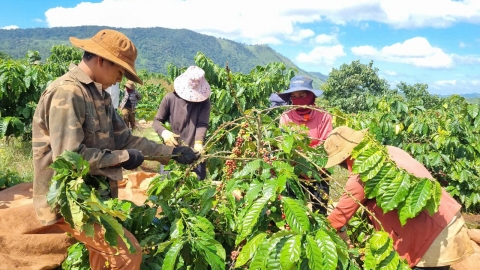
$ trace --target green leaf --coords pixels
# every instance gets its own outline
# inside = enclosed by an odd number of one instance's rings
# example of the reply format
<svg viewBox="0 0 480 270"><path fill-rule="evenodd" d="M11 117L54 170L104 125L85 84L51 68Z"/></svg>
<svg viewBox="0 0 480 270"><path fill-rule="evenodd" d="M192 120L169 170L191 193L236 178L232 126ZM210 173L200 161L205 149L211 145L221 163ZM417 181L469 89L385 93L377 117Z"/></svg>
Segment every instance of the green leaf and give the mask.
<svg viewBox="0 0 480 270"><path fill-rule="evenodd" d="M280 262L282 269L282 270L286 270L295 269L296 262L299 261L301 254L301 249L302 235L297 235L290 237L285 243L280 253Z"/></svg>
<svg viewBox="0 0 480 270"><path fill-rule="evenodd" d="M373 234L373 235L369 240L370 248L372 252L375 252L379 250L386 245L388 245L390 240L389 236L386 232L378 231Z"/></svg>
<svg viewBox="0 0 480 270"><path fill-rule="evenodd" d="M285 136L284 139L280 145L285 153L290 154L292 148L295 140L294 139L292 136Z"/></svg>
<svg viewBox="0 0 480 270"><path fill-rule="evenodd" d="M327 233L323 230L319 230L316 235L315 238L319 246L322 253L323 261L323 269L328 269L335 270L338 264L338 257L336 247L334 242L331 238L328 233Z"/></svg>
<svg viewBox="0 0 480 270"><path fill-rule="evenodd" d="M243 266L245 264L252 258L259 247L268 235L265 233L260 233L254 237L249 241L247 242L240 252L237 258L235 265L236 268L239 267Z"/></svg>
<svg viewBox="0 0 480 270"><path fill-rule="evenodd" d="M282 202L284 209L286 220L292 230L297 233L304 233L310 231L310 224L309 219L307 215L307 209L300 201L296 200L286 197L282 197Z"/></svg>
<svg viewBox="0 0 480 270"><path fill-rule="evenodd" d="M158 245L156 249L155 255L159 253L165 252L164 251L168 246L174 242L173 238L172 240L171 238L170 240L163 242Z"/></svg>
<svg viewBox="0 0 480 270"><path fill-rule="evenodd" d="M177 219L176 221L171 224L173 225L172 228L170 230L170 237L173 239L178 238L182 236L184 232L184 227L183 220L181 219Z"/></svg>
<svg viewBox="0 0 480 270"><path fill-rule="evenodd" d="M427 209L431 216L432 216L437 212L439 207L442 194L442 190L441 186L439 182L436 181L432 183L432 185L433 183L430 200L429 198L425 207Z"/></svg>
<svg viewBox="0 0 480 270"><path fill-rule="evenodd" d="M353 167L353 173L357 174L361 174L373 169L381 160L385 158L382 152L381 151L374 148L372 148L360 154L356 160L355 161Z"/></svg>
<svg viewBox="0 0 480 270"><path fill-rule="evenodd" d="M238 244L250 234L257 223L258 220L261 213L272 196L268 196L264 195L253 203L244 217L241 224L241 231L236 240L236 244Z"/></svg>
<svg viewBox="0 0 480 270"><path fill-rule="evenodd" d="M432 181L425 178L422 180L413 187L405 202L405 206L408 210L408 215L402 215L400 221L403 226L406 222L406 218L412 218L416 216L423 210L427 203L430 197L432 190Z"/></svg>
<svg viewBox="0 0 480 270"><path fill-rule="evenodd" d="M344 240L340 238L338 234L335 232L328 230L323 231L328 234L333 241L335 245L338 258L339 262L340 262L342 267L341 269L345 269L348 265L349 256L348 252L348 248Z"/></svg>
<svg viewBox="0 0 480 270"><path fill-rule="evenodd" d="M474 119L479 115L479 110L480 112L479 105L477 104L469 104L467 107L467 111L471 118Z"/></svg>
<svg viewBox="0 0 480 270"><path fill-rule="evenodd" d="M175 265L180 251L183 247L184 241L178 240L173 243L165 255L165 258L163 262L162 269L163 270L172 270L176 269Z"/></svg>
<svg viewBox="0 0 480 270"><path fill-rule="evenodd" d="M130 254L136 252L135 248L130 241L129 238L125 237L124 233L124 229L120 223L113 217L109 215L100 215L96 218L98 218L100 224L106 232L104 234L106 242L113 247L118 247L117 237L120 237L124 242L129 250Z"/></svg>
<svg viewBox="0 0 480 270"><path fill-rule="evenodd" d="M194 225L198 227L204 232L212 237L216 236L215 235L214 227L212 223L206 218L201 216L195 216L195 217L188 218L193 221Z"/></svg>
<svg viewBox="0 0 480 270"><path fill-rule="evenodd" d="M248 205L255 199L256 199L262 190L263 188L263 184L261 183L251 183L246 194L244 198L245 199L245 203Z"/></svg>
<svg viewBox="0 0 480 270"><path fill-rule="evenodd" d="M225 251L221 244L213 239L209 239L201 238L196 241L195 240L194 244L200 252L204 254L205 259L211 267L212 270L225 270Z"/></svg>
<svg viewBox="0 0 480 270"><path fill-rule="evenodd" d="M308 260L308 264L311 270L322 270L323 268L323 258L322 253L318 245L313 237L309 235L306 235L306 253Z"/></svg>
<svg viewBox="0 0 480 270"><path fill-rule="evenodd" d="M266 164L271 167L271 166L266 163L262 160L261 159L257 159L247 163L240 172L236 173L235 173L234 177L237 178L242 178L253 174L259 169L264 167L265 165Z"/></svg>
<svg viewBox="0 0 480 270"><path fill-rule="evenodd" d="M410 189L410 175L406 173L400 172L396 176L393 181L389 183L385 190L384 189L383 194L379 194L377 197L377 202L384 212L385 213L390 211L394 209L403 201L404 201Z"/></svg>
<svg viewBox="0 0 480 270"><path fill-rule="evenodd" d="M70 201L70 208L74 225L76 229L80 229L84 225L83 221L84 215L79 205L74 202Z"/></svg>
<svg viewBox="0 0 480 270"><path fill-rule="evenodd" d="M384 187L387 187L389 183L393 180L395 175L397 171L395 167L388 163L386 163L380 170L378 174L373 178L365 182L364 187L365 193L367 198L371 199L378 196L378 194L382 194L384 190Z"/></svg>
<svg viewBox="0 0 480 270"><path fill-rule="evenodd" d="M277 232L269 239L265 239L265 240L260 246L258 250L255 254L250 264L249 269L266 269L266 265L268 261L270 253L276 248L278 243L287 235L289 235L288 232Z"/></svg>
<svg viewBox="0 0 480 270"><path fill-rule="evenodd" d="M281 237L280 239L274 247L270 250L266 265L268 270L274 270L281 269L280 257L281 251L283 248L290 235L285 237Z"/></svg>
<svg viewBox="0 0 480 270"><path fill-rule="evenodd" d="M396 270L400 262L400 258L397 252L393 250L391 250L386 258L378 264L378 269L392 270Z"/></svg>
<svg viewBox="0 0 480 270"><path fill-rule="evenodd" d="M83 226L83 232L87 235L85 236L92 237L93 239L95 231L94 230L94 225L89 223L85 223Z"/></svg>

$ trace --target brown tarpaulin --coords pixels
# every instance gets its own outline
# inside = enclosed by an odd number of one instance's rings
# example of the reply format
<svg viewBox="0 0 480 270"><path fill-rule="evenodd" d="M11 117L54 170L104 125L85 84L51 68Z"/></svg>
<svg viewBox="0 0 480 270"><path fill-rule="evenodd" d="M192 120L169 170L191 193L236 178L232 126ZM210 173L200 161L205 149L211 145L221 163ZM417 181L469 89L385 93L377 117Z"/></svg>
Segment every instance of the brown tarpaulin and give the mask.
<svg viewBox="0 0 480 270"><path fill-rule="evenodd" d="M61 265L67 254L67 248L76 241L55 226L42 226L37 220L33 206L32 199L33 186L32 183L23 183L1 191L0 192L0 270L11 270L15 269L24 270L53 269ZM125 181L127 185L119 189L119 198L131 201L138 205L143 204L146 198L145 192L151 179L158 174L151 173L139 172L124 176L130 181Z"/></svg>

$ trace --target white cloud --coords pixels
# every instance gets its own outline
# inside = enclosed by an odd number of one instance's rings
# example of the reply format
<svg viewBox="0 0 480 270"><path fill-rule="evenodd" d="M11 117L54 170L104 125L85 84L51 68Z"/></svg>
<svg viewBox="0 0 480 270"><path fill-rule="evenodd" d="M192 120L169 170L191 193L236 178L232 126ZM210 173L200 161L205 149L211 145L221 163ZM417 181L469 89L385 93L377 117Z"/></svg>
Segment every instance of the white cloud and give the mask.
<svg viewBox="0 0 480 270"><path fill-rule="evenodd" d="M377 49L372 46L364 45L366 46L361 46L353 47L352 46L351 51L354 55L366 57L374 56L379 53L378 52Z"/></svg>
<svg viewBox="0 0 480 270"><path fill-rule="evenodd" d="M386 46L379 50L371 46L364 46L352 47L351 51L355 55L388 62L405 63L420 67L431 68L449 68L453 66L452 55L445 54L441 48L431 46L427 39L420 37L416 37L407 40L402 43L396 43L390 46Z"/></svg>
<svg viewBox="0 0 480 270"><path fill-rule="evenodd" d="M307 38L314 36L316 34L310 29L302 29L297 32L296 32L292 35L291 35L287 38L289 39L296 42L300 42Z"/></svg>
<svg viewBox="0 0 480 270"><path fill-rule="evenodd" d="M131 28L138 27L163 27L177 29L185 28L198 32L248 43L254 43L260 40L276 39L278 41L291 37L295 40L313 36L312 30L305 29L297 33L296 29L300 28L301 24L319 22L323 20L339 25L351 23L362 29L369 27L367 22L378 22L387 24L395 28L430 27L443 27L462 22L480 23L480 0L455 1L451 0L339 0L335 1L323 0L312 1L308 0L289 1L285 0L247 0L241 1L223 0L105 0L99 3L83 2L72 8L57 7L49 9L45 13L47 23L51 27L94 25Z"/></svg>
<svg viewBox="0 0 480 270"><path fill-rule="evenodd" d="M19 29L19 27L15 25L10 25L8 26L3 27L0 29L8 30Z"/></svg>
<svg viewBox="0 0 480 270"><path fill-rule="evenodd" d="M323 34L319 34L321 35L317 35L314 39L314 43L322 45L323 44L338 44L339 42L336 34L331 35Z"/></svg>
<svg viewBox="0 0 480 270"><path fill-rule="evenodd" d="M37 18L32 21L36 22L41 23L44 21L41 19Z"/></svg>
<svg viewBox="0 0 480 270"><path fill-rule="evenodd" d="M455 62L456 63L460 64L473 65L480 64L480 55L474 56L476 55L471 55L463 56L455 54L452 54L452 58Z"/></svg>
<svg viewBox="0 0 480 270"><path fill-rule="evenodd" d="M476 86L480 86L480 80L474 80L470 81L472 85Z"/></svg>
<svg viewBox="0 0 480 270"><path fill-rule="evenodd" d="M455 85L457 84L457 80L455 79L453 80L444 80L436 81L435 84L438 85L442 86L447 85Z"/></svg>
<svg viewBox="0 0 480 270"><path fill-rule="evenodd" d="M333 46L320 46L316 47L308 53L301 53L296 57L296 61L303 63L307 63L312 64L318 66L326 65L328 66L332 66L337 58L341 57L346 55L343 49L343 45L335 45Z"/></svg>
<svg viewBox="0 0 480 270"><path fill-rule="evenodd" d="M397 76L398 75L397 72L388 70L384 71L385 74L391 76Z"/></svg>
<svg viewBox="0 0 480 270"><path fill-rule="evenodd" d="M465 48L467 46L464 42L460 42L459 45L460 48Z"/></svg>
<svg viewBox="0 0 480 270"><path fill-rule="evenodd" d="M432 84L430 84L429 90L434 93L439 94L460 94L479 93L480 80L458 79L454 79L450 80L444 80L436 81Z"/></svg>

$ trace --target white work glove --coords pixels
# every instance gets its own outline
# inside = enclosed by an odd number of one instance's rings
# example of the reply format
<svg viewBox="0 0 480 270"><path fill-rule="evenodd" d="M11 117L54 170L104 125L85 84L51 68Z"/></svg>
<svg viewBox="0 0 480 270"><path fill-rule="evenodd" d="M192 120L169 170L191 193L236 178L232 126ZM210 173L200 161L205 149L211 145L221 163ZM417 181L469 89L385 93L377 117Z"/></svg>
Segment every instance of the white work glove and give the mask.
<svg viewBox="0 0 480 270"><path fill-rule="evenodd" d="M199 140L200 141L195 141L194 148L197 151L201 153L202 153L204 149L203 145L203 141Z"/></svg>
<svg viewBox="0 0 480 270"><path fill-rule="evenodd" d="M180 135L176 134L173 133L167 130L164 130L161 134L162 139L163 137L164 142L166 145L174 147L178 145L176 138L180 137Z"/></svg>

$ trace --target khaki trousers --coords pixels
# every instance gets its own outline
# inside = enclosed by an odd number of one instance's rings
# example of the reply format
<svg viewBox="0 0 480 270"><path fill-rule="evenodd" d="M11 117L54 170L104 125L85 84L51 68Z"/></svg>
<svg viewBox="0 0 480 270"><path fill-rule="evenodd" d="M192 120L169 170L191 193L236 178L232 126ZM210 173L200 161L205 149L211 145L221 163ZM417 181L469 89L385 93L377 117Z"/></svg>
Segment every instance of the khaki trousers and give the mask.
<svg viewBox="0 0 480 270"><path fill-rule="evenodd" d="M64 231L69 233L80 242L84 243L89 253L90 266L92 270L110 269L127 270L139 270L142 260L142 250L137 240L128 230L124 229L125 236L130 240L137 252L130 254L124 242L118 237L118 251L114 248L109 246L109 245L105 240L100 224L94 224L94 237L87 237L84 232L79 232L71 228L69 224L65 223L63 219L56 224Z"/></svg>
<svg viewBox="0 0 480 270"><path fill-rule="evenodd" d="M125 108L123 109L122 110L122 116L125 123L127 127L131 128L132 130L136 128L135 121L135 112L130 108Z"/></svg>

